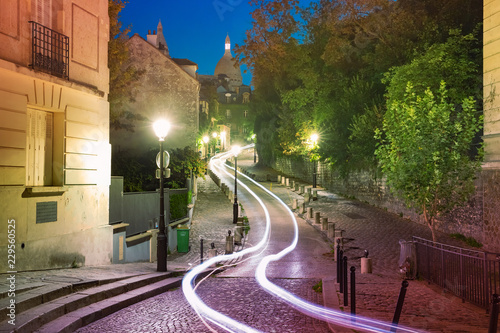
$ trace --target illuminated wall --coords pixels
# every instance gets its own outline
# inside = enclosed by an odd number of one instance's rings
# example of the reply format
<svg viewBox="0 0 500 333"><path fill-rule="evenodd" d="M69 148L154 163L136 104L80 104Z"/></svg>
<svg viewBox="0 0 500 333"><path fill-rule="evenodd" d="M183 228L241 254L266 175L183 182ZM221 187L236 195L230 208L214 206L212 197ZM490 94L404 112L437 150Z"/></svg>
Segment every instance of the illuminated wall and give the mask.
<svg viewBox="0 0 500 333"><path fill-rule="evenodd" d="M112 257L112 229L108 224L110 168L109 123L109 106L107 99L109 88L109 73L107 65L107 44L109 36L108 2L103 0L35 0L29 1L7 0L1 2L0 19L0 121L0 249L5 254L8 241L8 221L15 221L16 270L41 269L79 265L96 265L109 263ZM0 263L0 273L11 269L5 260Z"/></svg>

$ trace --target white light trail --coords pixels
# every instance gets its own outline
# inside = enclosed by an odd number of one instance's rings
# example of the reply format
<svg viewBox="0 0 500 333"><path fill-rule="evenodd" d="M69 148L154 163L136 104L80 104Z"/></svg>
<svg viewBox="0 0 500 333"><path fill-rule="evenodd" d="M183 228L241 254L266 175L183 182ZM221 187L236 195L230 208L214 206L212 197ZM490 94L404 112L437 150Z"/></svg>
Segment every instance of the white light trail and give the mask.
<svg viewBox="0 0 500 333"><path fill-rule="evenodd" d="M371 332L390 332L393 324L360 316L352 316L346 313L314 304L302 299L269 281L266 275L266 268L270 262L279 260L287 254L294 250L298 242L298 224L292 211L279 197L249 177L240 173L244 177L278 201L287 211L293 221L294 237L290 245L278 253L264 257L258 265L255 274L257 282L268 292L278 297L306 315L325 321L348 327L361 329ZM258 332L257 330L215 311L204 304L194 291L193 282L198 274L217 262L234 259L258 250L266 245L270 232L270 221L269 212L259 197L238 179L238 184L247 190L259 203L265 212L266 224L265 232L261 240L257 245L234 254L215 257L192 269L183 279L182 288L187 300L198 314L218 326L230 332ZM417 330L398 325L396 329L400 332L418 332ZM233 178L232 174L223 169L226 174ZM252 144L242 148L242 150L254 146ZM220 158L224 158L227 154L222 154ZM234 170L234 168L226 166L228 168Z"/></svg>

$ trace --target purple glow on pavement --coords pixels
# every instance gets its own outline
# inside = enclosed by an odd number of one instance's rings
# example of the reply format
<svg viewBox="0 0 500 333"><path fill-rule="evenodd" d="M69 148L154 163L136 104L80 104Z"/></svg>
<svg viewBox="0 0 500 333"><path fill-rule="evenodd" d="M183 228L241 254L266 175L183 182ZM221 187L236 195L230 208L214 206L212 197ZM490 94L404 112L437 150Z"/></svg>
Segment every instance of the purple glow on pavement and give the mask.
<svg viewBox="0 0 500 333"><path fill-rule="evenodd" d="M294 237L290 245L278 253L266 256L258 264L255 274L256 279L263 289L283 300L302 313L315 318L347 327L360 329L371 332L390 332L393 324L360 316L355 316L311 303L302 299L269 281L266 275L266 270L269 263L273 261L277 261L295 249L298 242L298 224L292 211L279 197L249 177L241 173L239 174L263 190L285 207L293 222L294 228ZM193 308L201 317L230 332L257 332L259 331L220 313L206 306L196 294L193 287L196 276L215 263L238 258L262 248L267 244L270 236L270 221L269 212L260 198L238 179L238 184L245 189L257 200L265 212L266 224L265 232L260 242L256 245L234 254L218 256L210 259L202 264L195 267L185 276L182 282L182 288L186 298ZM225 153L211 160L210 164L234 179L233 175L222 168L222 159L226 158L232 153ZM402 332L419 332L416 330L397 325L397 331ZM242 148L247 149L254 146L251 144ZM235 169L223 164L227 168L233 170Z"/></svg>

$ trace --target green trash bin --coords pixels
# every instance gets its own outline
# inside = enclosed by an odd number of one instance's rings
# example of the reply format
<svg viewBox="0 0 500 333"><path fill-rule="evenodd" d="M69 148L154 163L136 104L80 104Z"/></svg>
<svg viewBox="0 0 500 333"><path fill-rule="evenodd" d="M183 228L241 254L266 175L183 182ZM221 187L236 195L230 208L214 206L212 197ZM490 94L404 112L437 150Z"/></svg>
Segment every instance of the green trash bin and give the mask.
<svg viewBox="0 0 500 333"><path fill-rule="evenodd" d="M190 229L188 228L178 228L177 231L177 251L180 253L185 253L189 252L189 233Z"/></svg>

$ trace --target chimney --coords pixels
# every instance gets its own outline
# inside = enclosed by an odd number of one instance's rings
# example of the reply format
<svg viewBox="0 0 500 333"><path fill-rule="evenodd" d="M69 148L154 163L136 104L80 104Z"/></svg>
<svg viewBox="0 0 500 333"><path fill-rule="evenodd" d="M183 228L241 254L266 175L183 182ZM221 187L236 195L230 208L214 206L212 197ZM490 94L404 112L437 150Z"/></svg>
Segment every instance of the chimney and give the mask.
<svg viewBox="0 0 500 333"><path fill-rule="evenodd" d="M154 29L153 31L153 35L156 35L156 31Z"/></svg>
<svg viewBox="0 0 500 333"><path fill-rule="evenodd" d="M148 35L152 34L151 33L151 30L148 30Z"/></svg>

